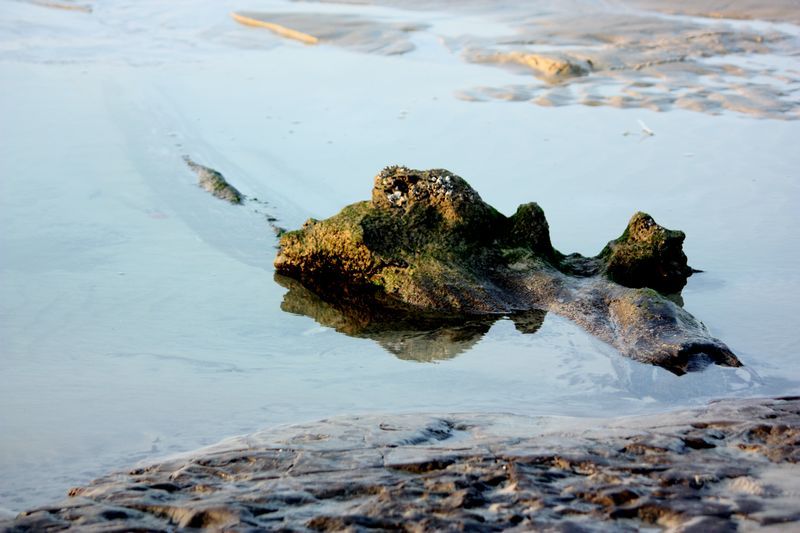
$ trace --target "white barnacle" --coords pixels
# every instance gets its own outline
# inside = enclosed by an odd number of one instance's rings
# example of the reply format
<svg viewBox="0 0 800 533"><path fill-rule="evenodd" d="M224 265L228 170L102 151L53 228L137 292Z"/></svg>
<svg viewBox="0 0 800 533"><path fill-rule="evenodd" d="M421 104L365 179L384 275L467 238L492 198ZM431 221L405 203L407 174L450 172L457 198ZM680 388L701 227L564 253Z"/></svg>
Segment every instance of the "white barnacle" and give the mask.
<svg viewBox="0 0 800 533"><path fill-rule="evenodd" d="M386 195L388 201L393 205L401 205L404 201L403 194L400 190L396 190L390 194Z"/></svg>

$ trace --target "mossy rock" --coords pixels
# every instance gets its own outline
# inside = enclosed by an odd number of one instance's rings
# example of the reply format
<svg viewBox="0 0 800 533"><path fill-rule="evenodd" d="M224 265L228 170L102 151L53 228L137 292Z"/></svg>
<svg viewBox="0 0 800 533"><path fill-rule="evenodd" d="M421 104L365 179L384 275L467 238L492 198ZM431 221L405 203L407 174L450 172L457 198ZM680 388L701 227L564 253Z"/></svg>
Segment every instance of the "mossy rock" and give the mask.
<svg viewBox="0 0 800 533"><path fill-rule="evenodd" d="M664 293L676 293L681 291L692 272L682 248L686 235L681 231L667 229L657 224L649 214L638 212L631 219L625 231L621 237L608 243L600 255L605 265L605 272L610 279L622 285L635 288L648 287Z"/></svg>
<svg viewBox="0 0 800 533"><path fill-rule="evenodd" d="M552 247L545 212L535 203L523 204L508 218L483 201L464 179L444 169L415 170L400 166L386 167L375 177L371 200L350 205L328 220L309 220L301 229L283 234L275 266L278 273L297 279L324 299L355 300L407 312L503 316L531 310L551 311L566 316L635 359L660 365L679 373L692 366L692 357L733 366L741 364L724 344L710 336L703 325L674 302L679 300L667 294L680 291L692 273L682 249L685 234L659 226L648 214L636 213L621 237L609 243L598 256L564 255Z"/></svg>

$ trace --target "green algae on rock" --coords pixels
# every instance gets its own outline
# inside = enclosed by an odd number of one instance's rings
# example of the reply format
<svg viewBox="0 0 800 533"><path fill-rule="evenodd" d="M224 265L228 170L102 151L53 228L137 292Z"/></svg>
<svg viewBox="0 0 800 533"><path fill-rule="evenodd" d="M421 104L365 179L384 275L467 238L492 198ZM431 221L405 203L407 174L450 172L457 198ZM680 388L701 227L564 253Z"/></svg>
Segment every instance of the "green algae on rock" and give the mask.
<svg viewBox="0 0 800 533"><path fill-rule="evenodd" d="M600 255L604 259L606 273L610 279L628 287L649 287L664 293L676 293L682 290L692 272L682 248L685 235L682 231L669 230L660 226L647 214L639 212L633 216L621 237L609 243Z"/></svg>
<svg viewBox="0 0 800 533"><path fill-rule="evenodd" d="M741 363L725 344L711 336L705 326L667 296L682 289L692 272L681 249L685 234L663 228L645 213L636 213L621 237L609 243L597 257L563 254L552 247L544 211L535 203L524 204L508 218L483 201L464 179L442 168L423 171L392 165L376 175L371 201L352 204L328 220L310 220L299 230L283 234L275 264L277 272L296 279L325 299L367 302L377 308L450 315L510 315L529 310L550 311L569 318L631 358L681 373L714 363L740 367Z"/></svg>
<svg viewBox="0 0 800 533"><path fill-rule="evenodd" d="M184 160L189 168L198 175L198 183L202 188L215 196L232 204L241 204L243 200L243 196L236 188L229 184L222 174L217 171L194 162L188 156L184 156Z"/></svg>

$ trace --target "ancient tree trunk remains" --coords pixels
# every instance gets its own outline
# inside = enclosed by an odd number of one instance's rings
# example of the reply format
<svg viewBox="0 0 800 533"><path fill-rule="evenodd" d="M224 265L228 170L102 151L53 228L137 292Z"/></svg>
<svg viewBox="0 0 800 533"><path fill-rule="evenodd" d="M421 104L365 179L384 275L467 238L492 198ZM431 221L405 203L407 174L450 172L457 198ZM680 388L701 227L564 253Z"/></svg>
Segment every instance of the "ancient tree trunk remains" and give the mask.
<svg viewBox="0 0 800 533"><path fill-rule="evenodd" d="M625 356L681 373L713 363L741 367L741 363L725 344L711 336L704 325L678 305L675 298L693 272L682 249L685 233L663 228L645 213L635 213L622 235L608 243L598 256L564 255L552 246L544 211L535 203L523 204L508 218L483 201L464 179L444 169L421 171L393 165L376 176L371 200L347 206L338 214L324 221L308 220L301 229L283 234L275 264L277 272L297 279L325 299L353 300L382 308L449 315L513 315L534 310L551 311L575 321L585 329L618 349Z"/></svg>

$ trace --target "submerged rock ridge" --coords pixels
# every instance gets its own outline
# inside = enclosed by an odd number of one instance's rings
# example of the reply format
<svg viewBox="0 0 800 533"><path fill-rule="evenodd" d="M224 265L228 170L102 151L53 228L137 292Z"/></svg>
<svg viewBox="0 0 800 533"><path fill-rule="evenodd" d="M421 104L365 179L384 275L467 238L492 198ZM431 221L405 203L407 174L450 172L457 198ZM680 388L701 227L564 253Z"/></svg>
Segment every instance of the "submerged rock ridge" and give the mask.
<svg viewBox="0 0 800 533"><path fill-rule="evenodd" d="M239 191L228 182L222 174L215 170L197 163L187 156L184 156L184 160L189 168L197 174L199 186L219 199L224 200L232 204L242 204L244 197Z"/></svg>
<svg viewBox="0 0 800 533"><path fill-rule="evenodd" d="M730 366L742 366L728 346L711 336L703 324L668 297L681 291L692 271L682 250L685 234L659 226L648 214L636 213L621 236L608 243L596 257L562 254L552 246L544 211L535 203L523 204L508 218L483 201L464 179L442 168L422 171L394 165L377 174L371 200L352 204L325 221L309 219L301 229L283 234L275 264L277 273L296 279L326 300L357 301L360 306L448 315L510 315L533 310L550 311L573 320L594 335L616 347L624 356L663 367L678 374L714 363Z"/></svg>
<svg viewBox="0 0 800 533"><path fill-rule="evenodd" d="M484 413L350 416L274 429L232 439L210 448L115 473L70 490L68 499L22 513L11 521L0 520L0 532L47 531L172 531L193 528L237 532L273 530L290 531L547 531L628 532L654 528L675 531L738 531L773 526L790 530L800 523L797 495L800 490L800 399L792 398L718 401L704 408L650 416L600 420L532 417Z"/></svg>

